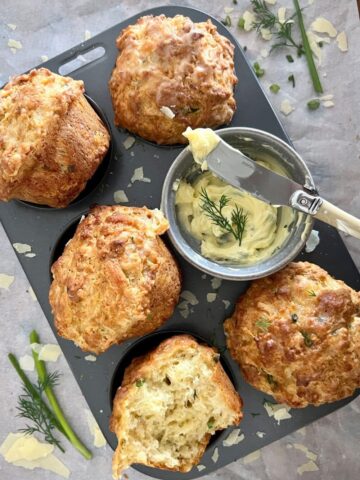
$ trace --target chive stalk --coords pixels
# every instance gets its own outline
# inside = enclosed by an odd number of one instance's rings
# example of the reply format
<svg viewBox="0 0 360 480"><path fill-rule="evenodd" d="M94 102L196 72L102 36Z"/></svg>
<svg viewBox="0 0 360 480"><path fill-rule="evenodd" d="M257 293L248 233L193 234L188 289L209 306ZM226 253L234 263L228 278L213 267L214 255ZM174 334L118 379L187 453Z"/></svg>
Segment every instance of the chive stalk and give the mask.
<svg viewBox="0 0 360 480"><path fill-rule="evenodd" d="M322 85L318 75L312 52L306 32L305 28L301 9L298 0L293 0L301 34L303 47L307 61L309 70L314 88L317 93L323 93Z"/></svg>
<svg viewBox="0 0 360 480"><path fill-rule="evenodd" d="M71 443L86 459L92 459L92 454L81 441L77 436L66 419L51 386L48 385L43 389L53 410L54 415L61 428L60 430L68 439ZM39 379L42 383L46 379L47 373L45 363L39 359L38 353L32 350L34 360ZM38 334L34 329L30 335L30 343L40 343Z"/></svg>

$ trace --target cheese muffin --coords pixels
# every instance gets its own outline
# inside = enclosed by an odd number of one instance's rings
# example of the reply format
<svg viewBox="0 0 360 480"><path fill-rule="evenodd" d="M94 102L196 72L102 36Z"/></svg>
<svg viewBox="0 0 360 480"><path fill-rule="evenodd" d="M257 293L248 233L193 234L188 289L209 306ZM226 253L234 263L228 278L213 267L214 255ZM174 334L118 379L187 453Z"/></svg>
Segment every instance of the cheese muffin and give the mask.
<svg viewBox="0 0 360 480"><path fill-rule="evenodd" d="M194 23L187 17L180 15L170 18L161 15L143 17L123 30L117 39L117 46L120 51L109 83L115 114L115 124L137 134L146 139L161 144L186 143L182 133L187 127L216 127L230 123L236 107L233 91L238 78L234 75L234 47L228 39L218 33L211 21Z"/></svg>
<svg viewBox="0 0 360 480"><path fill-rule="evenodd" d="M53 207L65 207L78 196L94 173L108 150L110 139L109 133L96 113L83 95L84 89L83 82L55 74L44 68L13 78L0 92L0 200L7 201L13 199L17 199Z"/></svg>
<svg viewBox="0 0 360 480"><path fill-rule="evenodd" d="M187 472L199 463L212 435L217 431L232 425L238 425L242 418L242 401L219 362L219 354L212 348L200 344L190 335L178 335L165 340L154 350L143 357L136 358L126 370L123 381L114 398L110 428L118 436L118 444L113 459L113 477L118 478L124 469L134 463L138 463L167 470Z"/></svg>
<svg viewBox="0 0 360 480"><path fill-rule="evenodd" d="M160 237L168 228L168 223L160 211L143 208L116 206L97 206L91 210L88 216L79 223L74 236L66 246L62 255L52 266L53 281L50 288L49 298L53 313L58 334L76 343L81 349L98 354L112 346L132 337L146 334L158 328L172 315L179 298L181 284L179 270L175 261Z"/></svg>
<svg viewBox="0 0 360 480"><path fill-rule="evenodd" d="M274 397L277 402L286 404L292 407L305 407L309 405L319 405L349 397L360 385L360 295L341 281L333 279L328 273L318 266L307 262L290 263L286 268L268 277L254 281L245 294L240 297L233 315L225 323L228 347L232 356L238 362L247 381L256 388Z"/></svg>

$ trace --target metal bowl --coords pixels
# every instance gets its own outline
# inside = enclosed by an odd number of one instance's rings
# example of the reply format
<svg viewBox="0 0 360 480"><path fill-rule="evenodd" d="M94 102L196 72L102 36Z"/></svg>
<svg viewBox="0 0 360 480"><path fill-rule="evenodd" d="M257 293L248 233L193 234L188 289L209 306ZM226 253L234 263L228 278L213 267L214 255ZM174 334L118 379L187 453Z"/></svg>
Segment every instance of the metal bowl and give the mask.
<svg viewBox="0 0 360 480"><path fill-rule="evenodd" d="M162 192L161 208L170 225L168 234L171 241L180 254L195 267L206 273L219 278L238 281L244 281L263 277L279 270L285 266L297 256L304 246L313 226L313 220L311 216L296 211L294 220L288 227L288 236L280 248L273 252L272 256L257 263L245 265L218 262L208 259L201 254L200 243L178 223L175 202L176 192L173 187L176 180L184 178L189 178L200 173L194 163L192 155L188 148L185 148L177 157L170 168L165 179ZM295 150L282 140L267 132L251 128L234 127L218 130L216 133L227 142L235 148L241 149L247 155L254 158L254 153L270 155L273 161L282 166L286 171L289 177L300 184L315 188L313 180L307 166ZM278 228L285 226L281 224L284 215L284 207L278 209Z"/></svg>

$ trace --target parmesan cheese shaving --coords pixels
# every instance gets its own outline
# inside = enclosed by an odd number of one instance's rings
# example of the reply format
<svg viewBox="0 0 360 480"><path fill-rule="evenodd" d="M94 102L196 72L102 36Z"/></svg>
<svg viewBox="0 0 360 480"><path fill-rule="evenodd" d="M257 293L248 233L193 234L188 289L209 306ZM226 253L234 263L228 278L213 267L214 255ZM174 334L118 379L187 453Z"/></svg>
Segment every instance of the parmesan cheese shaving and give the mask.
<svg viewBox="0 0 360 480"><path fill-rule="evenodd" d="M34 371L34 366L35 366L33 357L27 354L19 358L19 363L21 368L25 371Z"/></svg>
<svg viewBox="0 0 360 480"><path fill-rule="evenodd" d="M208 293L207 296L207 301L208 303L212 303L216 300L217 294L215 293Z"/></svg>
<svg viewBox="0 0 360 480"><path fill-rule="evenodd" d="M225 309L229 308L230 304L231 304L230 301L226 300L222 300L222 301L224 305Z"/></svg>
<svg viewBox="0 0 360 480"><path fill-rule="evenodd" d="M163 113L163 115L170 119L173 119L175 117L175 113L168 107L166 106L162 106L160 109L161 113Z"/></svg>
<svg viewBox="0 0 360 480"><path fill-rule="evenodd" d="M5 289L7 290L13 283L15 279L15 277L13 276L1 273L0 274L0 288Z"/></svg>
<svg viewBox="0 0 360 480"><path fill-rule="evenodd" d="M233 12L234 8L232 7L224 7L224 12L225 14L229 14Z"/></svg>
<svg viewBox="0 0 360 480"><path fill-rule="evenodd" d="M32 343L31 345L30 343L31 350L37 353L39 353L42 347L42 345L38 343Z"/></svg>
<svg viewBox="0 0 360 480"><path fill-rule="evenodd" d="M265 28L261 28L260 31L261 35L264 40L268 41L272 39L272 31L271 33L270 29Z"/></svg>
<svg viewBox="0 0 360 480"><path fill-rule="evenodd" d="M240 442L244 440L245 437L243 433L242 434L240 429L234 429L224 441L223 439L223 445L224 447L228 447L239 444Z"/></svg>
<svg viewBox="0 0 360 480"><path fill-rule="evenodd" d="M309 450L305 445L297 443L294 443L293 445L295 449L302 451L306 455L307 459L314 461L316 461L318 456L314 453Z"/></svg>
<svg viewBox="0 0 360 480"><path fill-rule="evenodd" d="M280 110L283 114L287 116L292 113L295 109L295 108L290 102L288 99L286 99L281 102Z"/></svg>
<svg viewBox="0 0 360 480"><path fill-rule="evenodd" d="M135 138L131 136L129 136L123 141L123 145L126 150L130 149L134 144L135 142Z"/></svg>
<svg viewBox="0 0 360 480"><path fill-rule="evenodd" d="M14 31L17 27L17 25L15 24L9 23L7 24L6 24L8 28Z"/></svg>
<svg viewBox="0 0 360 480"><path fill-rule="evenodd" d="M49 57L46 55L41 55L41 57L40 57L42 62L44 62L48 61Z"/></svg>
<svg viewBox="0 0 360 480"><path fill-rule="evenodd" d="M331 22L323 17L319 17L312 22L311 27L312 30L318 33L323 33L327 34L331 37L333 38L337 35L337 31Z"/></svg>
<svg viewBox="0 0 360 480"><path fill-rule="evenodd" d="M308 462L303 464L297 468L297 472L300 476L301 475L306 472L311 472L318 471L319 469L317 465L312 461L311 460Z"/></svg>
<svg viewBox="0 0 360 480"><path fill-rule="evenodd" d="M195 295L191 292L187 290L185 290L181 292L180 297L182 298L192 305L197 305L199 302Z"/></svg>
<svg viewBox="0 0 360 480"><path fill-rule="evenodd" d="M86 409L85 412L88 425L90 432L94 437L93 442L93 444L96 448L100 448L105 446L107 442L98 425L90 410Z"/></svg>
<svg viewBox="0 0 360 480"><path fill-rule="evenodd" d="M97 357L93 355L89 354L90 355L87 355L83 358L87 361L91 362L95 362L97 359Z"/></svg>
<svg viewBox="0 0 360 480"><path fill-rule="evenodd" d="M26 257L31 258L35 257L37 255L33 252L29 252L31 253L25 253L25 255Z"/></svg>
<svg viewBox="0 0 360 480"><path fill-rule="evenodd" d="M264 437L266 433L265 432L257 431L256 434L259 438L263 438Z"/></svg>
<svg viewBox="0 0 360 480"><path fill-rule="evenodd" d="M312 230L306 243L305 247L305 251L306 253L310 253L314 251L319 244L320 243L319 232L316 230Z"/></svg>
<svg viewBox="0 0 360 480"><path fill-rule="evenodd" d="M343 30L343 32L341 32L337 35L336 40L338 47L340 50L340 51L344 52L348 51L348 43L346 34Z"/></svg>
<svg viewBox="0 0 360 480"><path fill-rule="evenodd" d="M218 448L217 446L214 450L213 454L211 458L214 463L218 463L217 462L219 458L219 453Z"/></svg>
<svg viewBox="0 0 360 480"><path fill-rule="evenodd" d="M10 433L6 438L0 447L0 453L8 463L28 469L32 470L36 468L41 468L52 472L68 479L70 475L70 471L53 453L54 447L55 446L39 442L33 435L26 435L19 433Z"/></svg>
<svg viewBox="0 0 360 480"><path fill-rule="evenodd" d="M173 182L172 189L175 193L178 190L180 182L180 178L178 178Z"/></svg>
<svg viewBox="0 0 360 480"><path fill-rule="evenodd" d="M124 190L117 190L119 191L115 191L113 196L115 203L126 203L129 201L127 196Z"/></svg>
<svg viewBox="0 0 360 480"><path fill-rule="evenodd" d="M19 41L13 39L9 39L8 41L8 45L10 48L14 48L16 50L22 49L22 43Z"/></svg>
<svg viewBox="0 0 360 480"><path fill-rule="evenodd" d="M274 418L280 425L280 421L292 418L291 414L289 413L290 409L291 408L286 405L280 404L272 404L268 402L264 402L264 407L269 417L274 417Z"/></svg>
<svg viewBox="0 0 360 480"><path fill-rule="evenodd" d="M55 344L46 344L41 347L41 348L39 352L39 360L42 360L48 362L56 362L61 354L61 350L59 346Z"/></svg>
<svg viewBox="0 0 360 480"><path fill-rule="evenodd" d="M263 58L265 58L269 56L269 50L265 48L264 48L260 50L260 53Z"/></svg>
<svg viewBox="0 0 360 480"><path fill-rule="evenodd" d="M211 280L211 285L214 290L216 290L220 288L222 283L222 279L214 277Z"/></svg>
<svg viewBox="0 0 360 480"><path fill-rule="evenodd" d="M256 20L256 16L251 12L247 10L244 13L242 18L244 19L244 29L245 31L249 31L254 28L253 25Z"/></svg>
<svg viewBox="0 0 360 480"><path fill-rule="evenodd" d="M28 253L26 252L31 252L32 247L30 245L22 243L14 243L13 246L16 251L21 254Z"/></svg>
<svg viewBox="0 0 360 480"><path fill-rule="evenodd" d="M198 471L201 471L207 468L203 465L200 464L198 465L197 466Z"/></svg>
<svg viewBox="0 0 360 480"><path fill-rule="evenodd" d="M333 101L329 100L328 101L324 101L323 104L324 107L326 108L330 108L335 106L335 103Z"/></svg>
<svg viewBox="0 0 360 480"><path fill-rule="evenodd" d="M244 464L248 464L253 462L260 458L261 453L260 450L257 450L249 454L243 458L243 462Z"/></svg>
<svg viewBox="0 0 360 480"><path fill-rule="evenodd" d="M91 32L89 30L85 30L84 35L84 39L85 41L90 39L92 36Z"/></svg>
<svg viewBox="0 0 360 480"><path fill-rule="evenodd" d="M138 181L146 183L150 183L151 181L151 179L150 178L144 177L143 167L139 167L135 169L133 175L131 179L131 183Z"/></svg>
<svg viewBox="0 0 360 480"><path fill-rule="evenodd" d="M281 24L285 23L286 19L286 7L280 7L278 10L278 19Z"/></svg>
<svg viewBox="0 0 360 480"><path fill-rule="evenodd" d="M264 1L270 5L275 5L277 1L278 0L266 0Z"/></svg>

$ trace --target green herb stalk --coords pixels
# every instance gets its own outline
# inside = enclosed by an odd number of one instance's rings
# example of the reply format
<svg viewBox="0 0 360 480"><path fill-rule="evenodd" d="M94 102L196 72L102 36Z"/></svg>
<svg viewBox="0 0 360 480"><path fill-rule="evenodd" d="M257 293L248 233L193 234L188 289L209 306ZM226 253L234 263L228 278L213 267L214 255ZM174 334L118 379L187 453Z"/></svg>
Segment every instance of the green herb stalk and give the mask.
<svg viewBox="0 0 360 480"><path fill-rule="evenodd" d="M302 13L298 0L293 0L301 34L303 47L307 61L309 70L312 80L314 88L317 93L323 93L322 85L320 80L318 74L314 60L313 55L308 39L304 25Z"/></svg>
<svg viewBox="0 0 360 480"><path fill-rule="evenodd" d="M61 431L78 451L87 459L92 459L92 454L80 440L72 429L70 425L65 417L51 386L52 385L48 385L43 389L46 395L52 408L57 421L61 427ZM33 350L32 352L39 379L42 383L46 380L47 374L45 363L39 359L38 353ZM40 343L38 334L34 329L30 335L30 343Z"/></svg>

